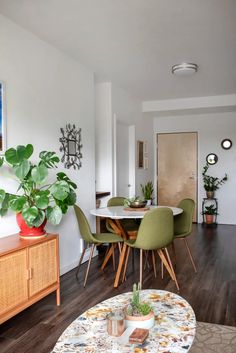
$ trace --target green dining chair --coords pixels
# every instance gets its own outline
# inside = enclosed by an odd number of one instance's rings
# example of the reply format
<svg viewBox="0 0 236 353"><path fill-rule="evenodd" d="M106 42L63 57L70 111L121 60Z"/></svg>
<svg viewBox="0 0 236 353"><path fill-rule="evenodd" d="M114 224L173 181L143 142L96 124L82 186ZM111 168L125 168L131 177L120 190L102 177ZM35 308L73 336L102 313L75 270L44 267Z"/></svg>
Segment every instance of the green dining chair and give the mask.
<svg viewBox="0 0 236 353"><path fill-rule="evenodd" d="M192 225L195 206L195 201L189 198L185 199L181 200L177 207L184 209L182 213L174 217L174 240L179 239L184 240L187 250L189 256L193 267L195 272L197 272L196 266L190 249L186 238L192 233ZM175 252L174 245L173 247L173 248Z"/></svg>
<svg viewBox="0 0 236 353"><path fill-rule="evenodd" d="M86 243L87 247L90 247L90 254L88 264L84 281L84 287L86 286L88 274L89 272L91 261L93 254L95 246L97 246L103 244L111 244L114 250L114 245L116 245L120 246L120 243L124 241L123 240L120 236L112 233L99 233L101 234L92 233L87 219L80 207L76 205L74 205L75 214L77 219L80 231L81 236ZM79 262L76 274L77 279L78 277L79 270L86 250L86 247L84 247Z"/></svg>
<svg viewBox="0 0 236 353"><path fill-rule="evenodd" d="M125 258L124 270L123 275L123 281L126 274L127 265L130 251L130 248L136 248L140 250L140 284L142 287L143 257L143 251L152 251L153 263L155 262L154 251L157 251L158 254L171 277L174 281L178 290L179 290L179 286L177 280L172 264L168 251L167 246L172 243L174 235L173 212L168 208L162 207L164 208L154 209L147 212L142 220L138 232L136 241L128 240L124 240L124 244L121 255L121 260L117 269L121 271L123 265L124 259ZM127 254L125 259L126 248L127 250Z"/></svg>

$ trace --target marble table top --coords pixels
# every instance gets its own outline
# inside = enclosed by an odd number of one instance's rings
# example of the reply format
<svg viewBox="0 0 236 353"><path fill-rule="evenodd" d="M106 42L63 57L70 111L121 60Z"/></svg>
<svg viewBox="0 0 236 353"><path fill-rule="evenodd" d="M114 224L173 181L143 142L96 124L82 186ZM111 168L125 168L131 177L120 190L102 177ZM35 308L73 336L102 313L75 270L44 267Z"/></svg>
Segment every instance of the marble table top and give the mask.
<svg viewBox="0 0 236 353"><path fill-rule="evenodd" d="M135 219L133 218L139 219L143 218L145 214L148 211L139 211L138 209L131 211L132 210L127 211L125 206L112 206L110 207L103 207L94 209L90 211L91 214L96 216L99 217L103 217L115 219ZM171 209L173 213L174 216L179 214L183 212L184 211L180 208L168 206L149 206L150 211L151 210L157 208L161 208L166 207Z"/></svg>
<svg viewBox="0 0 236 353"><path fill-rule="evenodd" d="M102 302L91 308L78 317L75 321L71 323L58 340L52 352L53 353L145 353L152 353L156 352L165 353L184 353L188 352L192 344L195 335L196 321L194 312L189 303L177 294L166 291L151 289L141 291L141 300L149 302L152 306L155 316L155 326L149 330L149 335L145 342L141 345L127 343L122 337L125 333L120 337L112 337L107 334L107 328L106 317L109 312L123 308L129 303L132 293L130 292L118 295Z"/></svg>

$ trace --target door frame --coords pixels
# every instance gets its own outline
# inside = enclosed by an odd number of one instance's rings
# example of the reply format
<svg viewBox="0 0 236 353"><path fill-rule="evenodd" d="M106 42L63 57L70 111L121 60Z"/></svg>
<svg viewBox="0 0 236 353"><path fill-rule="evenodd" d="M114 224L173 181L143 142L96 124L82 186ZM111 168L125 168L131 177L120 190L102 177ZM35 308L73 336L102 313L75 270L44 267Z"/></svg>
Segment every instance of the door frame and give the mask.
<svg viewBox="0 0 236 353"><path fill-rule="evenodd" d="M198 223L199 216L198 213L198 197L199 193L198 188L198 180L199 162L199 158L198 160L199 152L198 135L198 131L174 131L170 132L155 132L154 137L155 144L153 145L155 146L154 155L155 160L154 171L155 175L154 176L154 187L155 197L158 204L158 135L169 134L180 134L191 133L195 133L197 138L196 145L196 177L195 175L196 181L196 211L195 209L196 215L196 222L193 223Z"/></svg>

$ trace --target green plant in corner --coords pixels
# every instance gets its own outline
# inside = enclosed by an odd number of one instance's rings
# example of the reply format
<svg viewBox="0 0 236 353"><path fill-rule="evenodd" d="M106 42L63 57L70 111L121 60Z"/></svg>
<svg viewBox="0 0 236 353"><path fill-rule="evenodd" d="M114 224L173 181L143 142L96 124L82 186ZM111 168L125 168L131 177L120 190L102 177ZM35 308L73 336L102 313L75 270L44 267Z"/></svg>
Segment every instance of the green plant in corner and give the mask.
<svg viewBox="0 0 236 353"><path fill-rule="evenodd" d="M209 168L210 165L207 163L203 168L202 174L204 187L205 190L208 191L212 192L218 189L223 184L228 180L228 178L227 174L221 179L220 179L217 177L213 177L207 174L207 172Z"/></svg>
<svg viewBox="0 0 236 353"><path fill-rule="evenodd" d="M154 190L152 181L148 181L147 183L143 185L144 184L140 184L143 195L145 200L152 200L153 196L153 194Z"/></svg>
<svg viewBox="0 0 236 353"><path fill-rule="evenodd" d="M70 180L68 176L62 172L57 173L54 182L47 182L49 174L49 169L56 168L60 158L54 152L46 151L39 152L39 162L36 164L29 160L32 155L34 150L32 144L24 146L20 145L15 148L8 149L0 160L0 167L3 168L5 166L10 170L13 177L18 181L19 185L16 194L10 193L0 188L0 215L4 216L9 209L17 213L21 213L25 221L29 227L39 227L47 219L51 224L56 225L60 223L63 214L67 212L69 206L75 205L76 199L76 194L74 190L77 188L76 184Z"/></svg>

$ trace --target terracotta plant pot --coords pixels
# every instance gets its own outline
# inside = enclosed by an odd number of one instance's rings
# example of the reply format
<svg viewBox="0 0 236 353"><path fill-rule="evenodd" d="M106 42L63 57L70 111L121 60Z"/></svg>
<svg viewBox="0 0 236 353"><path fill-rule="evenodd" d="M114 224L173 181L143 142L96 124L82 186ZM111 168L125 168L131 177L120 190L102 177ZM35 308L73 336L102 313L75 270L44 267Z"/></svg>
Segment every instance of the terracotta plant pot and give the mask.
<svg viewBox="0 0 236 353"><path fill-rule="evenodd" d="M151 312L147 315L141 316L134 316L126 315L125 320L125 326L126 328L130 327L139 328L144 328L149 329L154 326L155 321L155 317L153 312Z"/></svg>
<svg viewBox="0 0 236 353"><path fill-rule="evenodd" d="M38 238L42 237L46 235L46 232L44 228L46 224L47 220L45 219L42 225L38 227L34 227L30 228L26 223L21 213L17 213L16 216L16 220L20 230L19 234L21 238Z"/></svg>
<svg viewBox="0 0 236 353"><path fill-rule="evenodd" d="M207 198L211 199L214 198L214 191L206 191L206 194Z"/></svg>
<svg viewBox="0 0 236 353"><path fill-rule="evenodd" d="M213 224L214 222L214 215L205 214L205 218L206 224Z"/></svg>

